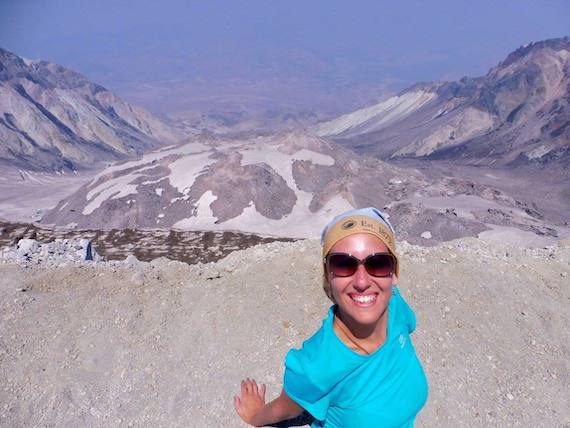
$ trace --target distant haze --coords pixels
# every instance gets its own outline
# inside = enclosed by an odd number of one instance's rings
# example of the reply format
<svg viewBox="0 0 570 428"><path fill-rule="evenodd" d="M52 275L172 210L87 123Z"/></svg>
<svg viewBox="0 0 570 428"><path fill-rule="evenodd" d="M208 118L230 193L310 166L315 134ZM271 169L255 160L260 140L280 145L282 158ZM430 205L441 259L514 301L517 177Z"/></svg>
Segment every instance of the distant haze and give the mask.
<svg viewBox="0 0 570 428"><path fill-rule="evenodd" d="M564 0L542 1L468 1L448 0L433 2L414 0L403 2L368 0L353 2L333 0L296 0L198 1L176 0L158 1L80 0L0 0L0 46L24 57L54 61L79 72L130 101L160 113L195 111L314 111L326 114L344 112L365 105L388 93L402 89L418 81L449 80L484 74L511 51L526 43L570 34L570 2Z"/></svg>

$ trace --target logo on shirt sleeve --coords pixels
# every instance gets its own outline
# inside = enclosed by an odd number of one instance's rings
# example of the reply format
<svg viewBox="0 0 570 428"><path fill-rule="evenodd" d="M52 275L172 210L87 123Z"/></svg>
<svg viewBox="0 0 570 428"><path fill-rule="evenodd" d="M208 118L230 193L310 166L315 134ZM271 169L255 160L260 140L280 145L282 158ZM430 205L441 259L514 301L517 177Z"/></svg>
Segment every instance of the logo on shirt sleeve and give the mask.
<svg viewBox="0 0 570 428"><path fill-rule="evenodd" d="M399 343L401 348L405 348L404 347L406 343L406 336L405 338L403 334L400 334L399 339Z"/></svg>

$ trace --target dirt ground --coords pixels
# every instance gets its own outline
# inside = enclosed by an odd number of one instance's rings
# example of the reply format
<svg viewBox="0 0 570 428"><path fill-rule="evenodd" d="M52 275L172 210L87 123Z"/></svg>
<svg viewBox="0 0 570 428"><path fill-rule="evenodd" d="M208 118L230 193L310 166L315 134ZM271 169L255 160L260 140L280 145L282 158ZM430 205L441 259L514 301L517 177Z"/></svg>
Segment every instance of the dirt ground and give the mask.
<svg viewBox="0 0 570 428"><path fill-rule="evenodd" d="M253 377L267 384L270 399L280 392L284 356L290 347L297 347L319 327L329 305L320 285L319 245L316 241L274 242L238 251L215 263L190 265L161 258L150 263L94 262L31 265L0 262L0 427L179 427L245 427L234 413L232 399L242 378ZM471 237L428 248L401 244L402 270L400 289L417 314L418 327L412 338L429 379L429 401L417 419L417 427L570 427L570 310L570 246L531 250L493 244Z"/></svg>

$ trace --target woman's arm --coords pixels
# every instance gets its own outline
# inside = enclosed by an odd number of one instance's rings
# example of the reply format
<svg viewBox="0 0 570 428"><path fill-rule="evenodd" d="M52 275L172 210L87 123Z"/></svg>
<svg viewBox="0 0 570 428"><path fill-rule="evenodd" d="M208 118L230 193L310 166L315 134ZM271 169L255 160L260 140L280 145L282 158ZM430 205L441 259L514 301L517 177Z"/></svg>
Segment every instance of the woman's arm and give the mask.
<svg viewBox="0 0 570 428"><path fill-rule="evenodd" d="M234 405L237 413L248 424L258 427L290 419L300 414L304 409L288 397L283 389L279 397L269 403L265 403L265 394L266 390L265 385L258 386L255 380L250 380L249 378L241 382L240 396L234 396Z"/></svg>

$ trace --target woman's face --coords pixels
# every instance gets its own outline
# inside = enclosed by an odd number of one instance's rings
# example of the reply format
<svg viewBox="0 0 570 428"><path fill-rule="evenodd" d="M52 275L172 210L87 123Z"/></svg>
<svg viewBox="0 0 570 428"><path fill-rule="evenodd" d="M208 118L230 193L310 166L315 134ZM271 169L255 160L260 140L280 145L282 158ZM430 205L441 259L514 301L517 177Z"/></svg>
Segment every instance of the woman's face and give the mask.
<svg viewBox="0 0 570 428"><path fill-rule="evenodd" d="M373 277L367 271L362 263L353 275L346 277L339 277L327 272L327 276L334 300L337 303L342 319L363 326L374 326L387 315L387 306L392 295L393 277ZM374 253L388 252L386 245L373 235L361 233L348 236L340 240L331 248L330 253L348 253L361 260Z"/></svg>

